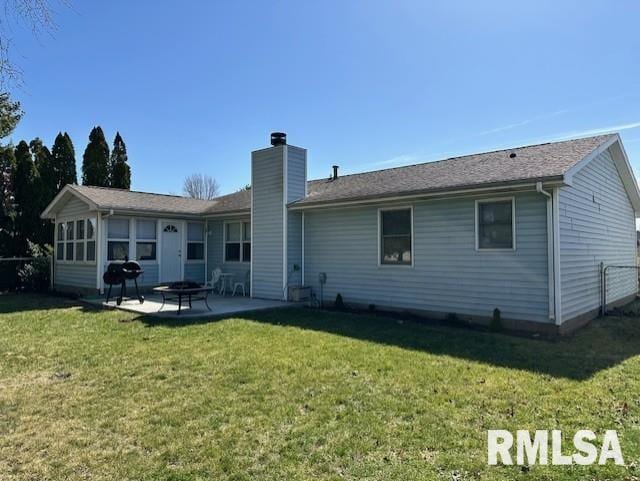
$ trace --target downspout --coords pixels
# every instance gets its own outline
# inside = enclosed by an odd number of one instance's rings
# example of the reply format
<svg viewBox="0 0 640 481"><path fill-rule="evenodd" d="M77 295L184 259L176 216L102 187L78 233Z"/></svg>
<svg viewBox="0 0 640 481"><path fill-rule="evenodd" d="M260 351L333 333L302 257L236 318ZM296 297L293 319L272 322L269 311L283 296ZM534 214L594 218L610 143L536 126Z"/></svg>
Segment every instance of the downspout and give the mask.
<svg viewBox="0 0 640 481"><path fill-rule="evenodd" d="M556 320L555 305L555 273L554 250L553 212L552 194L544 190L543 187L542 182L536 182L536 191L547 198L546 206L547 236L547 249L548 271L548 287L549 285L548 303L549 319L555 322Z"/></svg>

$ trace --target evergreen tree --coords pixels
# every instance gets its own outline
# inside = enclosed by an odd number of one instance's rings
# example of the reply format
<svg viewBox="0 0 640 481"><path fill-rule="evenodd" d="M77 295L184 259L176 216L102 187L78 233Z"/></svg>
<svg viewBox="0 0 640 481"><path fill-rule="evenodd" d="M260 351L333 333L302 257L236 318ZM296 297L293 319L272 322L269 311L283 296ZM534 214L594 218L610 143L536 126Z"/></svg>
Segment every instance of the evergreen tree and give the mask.
<svg viewBox="0 0 640 481"><path fill-rule="evenodd" d="M40 179L28 145L25 141L20 141L15 150L15 168L12 181L14 190L16 209L16 228L17 250L19 254L26 254L29 240L33 241L40 237L40 209L41 205L40 192Z"/></svg>
<svg viewBox="0 0 640 481"><path fill-rule="evenodd" d="M111 153L110 164L110 187L130 190L131 174L130 167L127 162L128 158L127 157L126 146L118 131L114 140L113 149Z"/></svg>
<svg viewBox="0 0 640 481"><path fill-rule="evenodd" d="M93 128L89 136L89 142L84 152L82 169L83 173L83 185L89 185L107 187L109 186L109 149L102 130L99 126Z"/></svg>
<svg viewBox="0 0 640 481"><path fill-rule="evenodd" d="M0 144L0 256L12 256L18 254L15 243L15 224L16 216L14 187L13 183L15 170L15 162L14 149L13 145L5 146ZM8 93L0 93L0 139L7 137L15 128L22 116L19 102L13 102Z"/></svg>
<svg viewBox="0 0 640 481"><path fill-rule="evenodd" d="M54 162L50 151L43 143L41 139L35 138L29 144L31 153L34 160L36 171L38 172L40 180L40 199L43 210L57 193L57 167Z"/></svg>
<svg viewBox="0 0 640 481"><path fill-rule="evenodd" d="M15 221L14 192L12 179L15 168L15 159L13 146L0 147L0 250L1 256L11 256L15 254L14 236L15 228Z"/></svg>
<svg viewBox="0 0 640 481"><path fill-rule="evenodd" d="M22 116L22 112L20 108L20 103L11 101L8 93L0 93L0 138L4 138L10 134L15 128Z"/></svg>
<svg viewBox="0 0 640 481"><path fill-rule="evenodd" d="M36 170L38 174L39 212L43 211L58 193L58 167L54 162L52 154L38 137L30 142L30 148L34 161ZM39 217L33 221L39 226L31 241L41 245L50 244L53 240L54 229L51 222L43 220Z"/></svg>
<svg viewBox="0 0 640 481"><path fill-rule="evenodd" d="M56 172L56 193L60 191L66 184L77 184L77 179L75 153L73 144L69 136L66 132L63 135L61 132L56 136L52 150L52 157Z"/></svg>

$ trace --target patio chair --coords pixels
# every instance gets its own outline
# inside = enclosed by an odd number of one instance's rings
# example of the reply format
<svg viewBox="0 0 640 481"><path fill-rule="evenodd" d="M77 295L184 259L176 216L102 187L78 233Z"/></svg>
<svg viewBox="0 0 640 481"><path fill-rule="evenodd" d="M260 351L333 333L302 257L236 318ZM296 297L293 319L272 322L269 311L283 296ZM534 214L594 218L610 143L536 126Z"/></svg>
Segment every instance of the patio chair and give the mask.
<svg viewBox="0 0 640 481"><path fill-rule="evenodd" d="M212 271L211 279L207 284L215 290L217 289L218 293L222 292L221 291L221 286L219 286L221 278L222 271L221 268L217 267Z"/></svg>
<svg viewBox="0 0 640 481"><path fill-rule="evenodd" d="M235 296L238 289L242 289L242 295L246 297L246 287L250 282L250 271L246 271L243 281L238 281L234 283L233 289L232 296Z"/></svg>

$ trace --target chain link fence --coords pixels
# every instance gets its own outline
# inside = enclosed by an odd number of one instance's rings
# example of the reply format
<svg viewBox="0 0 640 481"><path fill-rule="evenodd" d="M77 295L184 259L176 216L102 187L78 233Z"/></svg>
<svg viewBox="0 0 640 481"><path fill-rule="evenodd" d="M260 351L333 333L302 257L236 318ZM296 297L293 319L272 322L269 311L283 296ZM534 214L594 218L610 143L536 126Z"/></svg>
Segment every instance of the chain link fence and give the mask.
<svg viewBox="0 0 640 481"><path fill-rule="evenodd" d="M0 258L0 291L15 290L25 287L24 283L19 274L21 270L26 272L25 267L34 265L34 262L42 262L43 258L25 257L13 257L9 258ZM29 277L28 283L37 282L47 284L49 280L42 278L44 274L38 274L42 279L33 279L37 274L32 274L26 273L24 277ZM52 258L47 256L45 261L49 266L49 278L51 277L52 267ZM49 286L41 286L45 288ZM34 287L31 284L30 288Z"/></svg>
<svg viewBox="0 0 640 481"><path fill-rule="evenodd" d="M636 265L605 265L601 262L601 314L606 315L609 308L612 303L623 298L629 297L630 293L638 294L640 266Z"/></svg>

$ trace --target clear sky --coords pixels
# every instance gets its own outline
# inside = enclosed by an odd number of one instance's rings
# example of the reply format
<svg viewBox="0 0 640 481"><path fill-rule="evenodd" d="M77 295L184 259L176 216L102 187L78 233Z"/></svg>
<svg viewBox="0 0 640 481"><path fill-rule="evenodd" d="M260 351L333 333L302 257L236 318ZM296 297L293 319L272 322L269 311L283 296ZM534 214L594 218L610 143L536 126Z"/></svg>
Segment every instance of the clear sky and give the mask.
<svg viewBox="0 0 640 481"><path fill-rule="evenodd" d="M309 149L310 178L329 176L331 164L339 164L343 173L376 169L531 143L618 129L637 174L640 170L640 1L576 1L371 1L107 1L71 0L71 8L56 5L58 30L52 37L33 38L30 33L16 28L14 40L27 85L14 93L27 113L12 137L14 142L39 136L50 146L59 130L68 131L75 145L79 167L91 126L102 125L110 143L119 129L127 145L135 190L180 193L183 176L195 172L209 173L219 181L224 194L249 183L250 150L267 146L270 131L287 131L289 142Z"/></svg>

